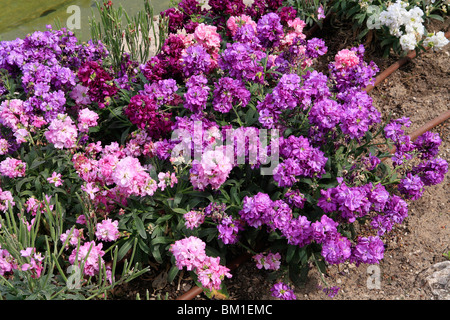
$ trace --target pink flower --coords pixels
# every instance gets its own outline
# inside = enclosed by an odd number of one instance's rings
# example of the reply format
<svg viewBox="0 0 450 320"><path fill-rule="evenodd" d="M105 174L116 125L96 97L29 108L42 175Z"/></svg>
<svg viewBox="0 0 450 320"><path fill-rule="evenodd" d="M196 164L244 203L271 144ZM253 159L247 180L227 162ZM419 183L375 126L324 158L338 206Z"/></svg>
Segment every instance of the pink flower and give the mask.
<svg viewBox="0 0 450 320"><path fill-rule="evenodd" d="M205 216L203 212L199 211L191 210L183 215L183 216L185 220L185 226L190 229L193 229L198 227L204 222Z"/></svg>
<svg viewBox="0 0 450 320"><path fill-rule="evenodd" d="M214 289L219 290L221 285L222 279L223 281L225 277L232 278L228 268L220 264L220 257L206 257L206 258L201 265L197 270L198 280L201 282L202 286L210 290Z"/></svg>
<svg viewBox="0 0 450 320"><path fill-rule="evenodd" d="M16 204L14 203L12 195L10 191L3 191L0 187L0 211L6 212L9 208L14 206Z"/></svg>
<svg viewBox="0 0 450 320"><path fill-rule="evenodd" d="M5 275L5 273L9 273L18 268L17 262L16 261L13 256L11 256L9 252L5 249L1 249L1 246L0 248L0 275Z"/></svg>
<svg viewBox="0 0 450 320"><path fill-rule="evenodd" d="M198 43L203 45L207 52L211 54L213 52L218 52L220 48L221 38L217 31L217 27L204 24L205 23L200 23L196 28L194 32L194 40Z"/></svg>
<svg viewBox="0 0 450 320"><path fill-rule="evenodd" d="M20 266L21 271L28 271L32 272L31 278L39 278L43 269L42 262L44 258L41 253L36 253L36 249L32 247L29 247L24 250L20 251L22 257L29 258L29 263L25 263ZM33 255L32 257L32 253L34 253Z"/></svg>
<svg viewBox="0 0 450 320"><path fill-rule="evenodd" d="M84 185L81 186L81 189L85 192L86 192L88 196L89 196L91 200L95 199L95 195L100 189L96 187L96 186L93 182L89 182Z"/></svg>
<svg viewBox="0 0 450 320"><path fill-rule="evenodd" d="M176 176L175 173L165 172L167 173L160 172L158 175L159 182L158 185L162 192L168 186L170 186L172 188L178 181Z"/></svg>
<svg viewBox="0 0 450 320"><path fill-rule="evenodd" d="M230 278L231 276L227 267L220 265L220 257L210 257L206 255L205 250L206 244L199 238L192 236L191 237L182 239L177 241L171 245L170 250L175 258L176 265L180 270L185 266L189 272L193 270L197 275L198 279L205 288L212 289L220 289L221 281L226 277Z"/></svg>
<svg viewBox="0 0 450 320"><path fill-rule="evenodd" d="M78 242L84 240L83 231L83 229L79 229L74 228L66 230L66 232L60 235L60 240L63 244L66 243L64 248L68 249L70 245L76 247L78 244Z"/></svg>
<svg viewBox="0 0 450 320"><path fill-rule="evenodd" d="M253 256L253 258L256 262L256 266L259 270L263 268L267 270L277 270L280 268L281 262L280 263L281 256L278 252L274 254L274 253L269 252L266 256L262 253L257 254Z"/></svg>
<svg viewBox="0 0 450 320"><path fill-rule="evenodd" d="M59 173L53 172L51 176L52 177L47 178L47 181L55 185L55 187L61 186L63 184L63 180L61 178L61 174Z"/></svg>
<svg viewBox="0 0 450 320"><path fill-rule="evenodd" d="M190 179L195 189L203 190L210 184L213 189L218 189L226 180L233 167L233 166L229 158L225 155L225 151L223 149L217 148L218 149L206 151L202 156L202 161L194 160L192 164Z"/></svg>
<svg viewBox="0 0 450 320"><path fill-rule="evenodd" d="M320 20L326 17L324 13L324 10L322 5L321 4L317 10L317 19Z"/></svg>
<svg viewBox="0 0 450 320"><path fill-rule="evenodd" d="M97 113L88 109L89 108L85 108L85 109L80 110L78 117L78 128L80 132L88 133L90 127L94 127L97 126L97 121L99 117Z"/></svg>
<svg viewBox="0 0 450 320"><path fill-rule="evenodd" d="M22 177L25 175L26 167L26 163L18 159L12 158L10 157L0 162L0 174L6 176L10 178Z"/></svg>
<svg viewBox="0 0 450 320"><path fill-rule="evenodd" d="M7 140L2 138L0 138L0 155L3 155L7 153L10 146Z"/></svg>
<svg viewBox="0 0 450 320"><path fill-rule="evenodd" d="M61 149L66 148L71 148L75 147L78 133L76 127L73 123L72 119L68 115L64 114L59 114L55 119L51 121L47 131L44 133L46 138L49 142L54 144L55 148Z"/></svg>
<svg viewBox="0 0 450 320"><path fill-rule="evenodd" d="M78 85L74 88L72 90L70 93L70 97L75 100L76 104L87 105L91 104L91 100L88 94L88 87L86 87L80 84L76 84Z"/></svg>
<svg viewBox="0 0 450 320"><path fill-rule="evenodd" d="M102 249L103 245L101 242L97 246L94 241L84 243L84 244L77 248L74 249L69 257L69 261L72 265L76 263L78 265L84 264L84 274L89 276L93 276L98 273L101 266L104 262L102 258L105 253Z"/></svg>
<svg viewBox="0 0 450 320"><path fill-rule="evenodd" d="M104 220L96 225L96 230L95 234L97 238L98 239L102 241L108 241L108 242L117 240L119 238L120 234L118 228L118 221L113 221L109 218Z"/></svg>
<svg viewBox="0 0 450 320"><path fill-rule="evenodd" d="M346 49L342 49L344 50L339 51L335 57L335 62L336 68L340 69L347 68L351 68L360 63L359 58L355 52L351 50Z"/></svg>
<svg viewBox="0 0 450 320"><path fill-rule="evenodd" d="M255 31L256 33L256 29L257 25L255 21L253 21L251 17L243 14L244 15L236 16L232 16L227 20L226 24L231 33L232 37L233 36L235 35L237 30L242 26L247 24L251 24Z"/></svg>
<svg viewBox="0 0 450 320"><path fill-rule="evenodd" d="M177 241L171 245L170 250L175 257L176 265L180 270L186 267L188 271L194 270L201 265L206 258L205 248L206 244L199 238L192 236Z"/></svg>

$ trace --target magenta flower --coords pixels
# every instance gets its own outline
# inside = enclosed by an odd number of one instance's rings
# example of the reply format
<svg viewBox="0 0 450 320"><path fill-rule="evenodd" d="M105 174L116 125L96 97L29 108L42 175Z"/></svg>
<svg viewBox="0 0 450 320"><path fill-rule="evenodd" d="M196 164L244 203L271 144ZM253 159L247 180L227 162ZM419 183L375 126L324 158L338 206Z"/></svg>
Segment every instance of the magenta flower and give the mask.
<svg viewBox="0 0 450 320"><path fill-rule="evenodd" d="M283 300L296 300L296 296L294 292L290 286L282 282L277 282L271 289L272 296Z"/></svg>
<svg viewBox="0 0 450 320"><path fill-rule="evenodd" d="M62 185L64 181L61 178L61 174L59 173L53 172L51 176L52 177L47 178L47 180L48 182L54 184L56 188L57 187Z"/></svg>

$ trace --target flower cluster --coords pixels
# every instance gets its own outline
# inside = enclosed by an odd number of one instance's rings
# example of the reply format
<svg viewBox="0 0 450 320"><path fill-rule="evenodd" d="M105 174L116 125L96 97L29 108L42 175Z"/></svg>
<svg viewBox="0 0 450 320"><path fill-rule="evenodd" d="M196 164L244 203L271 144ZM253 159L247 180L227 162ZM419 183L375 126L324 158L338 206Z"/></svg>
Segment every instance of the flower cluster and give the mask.
<svg viewBox="0 0 450 320"><path fill-rule="evenodd" d="M257 254L252 257L256 262L256 266L259 270L263 268L267 270L277 270L280 268L281 260L280 262L281 257L280 253L274 253L270 252L265 255L262 253Z"/></svg>
<svg viewBox="0 0 450 320"><path fill-rule="evenodd" d="M230 278L231 276L227 267L220 265L220 257L213 257L207 256L205 250L206 244L200 239L193 236L176 241L172 246L171 244L170 250L175 258L176 265L181 271L185 266L187 270L196 272L198 279L206 289L220 289L221 283L225 277Z"/></svg>
<svg viewBox="0 0 450 320"><path fill-rule="evenodd" d="M94 241L89 241L91 242L86 242L82 245L73 249L73 250L69 257L69 262L73 265L80 265L84 263L83 273L88 276L93 276L97 274L104 263L103 257L105 253L102 249L104 244L100 243L96 245Z"/></svg>
<svg viewBox="0 0 450 320"><path fill-rule="evenodd" d="M367 23L367 27L370 29L379 29L385 26L389 31L390 35L397 37L402 48L405 51L415 50L421 41L426 45L436 50L446 45L449 41L445 37L443 32L428 34L425 33L425 29L424 22L425 14L419 6L414 6L410 7L407 2L400 0L392 3L384 10L376 10L371 14Z"/></svg>
<svg viewBox="0 0 450 320"><path fill-rule="evenodd" d="M283 158L283 160L274 170L274 179L280 187L286 186L291 187L296 183L299 177L319 177L325 173L325 166L327 159L324 154L320 149L312 147L309 142L308 139L302 136L296 137L292 135L285 139L281 137L280 142L280 154Z"/></svg>

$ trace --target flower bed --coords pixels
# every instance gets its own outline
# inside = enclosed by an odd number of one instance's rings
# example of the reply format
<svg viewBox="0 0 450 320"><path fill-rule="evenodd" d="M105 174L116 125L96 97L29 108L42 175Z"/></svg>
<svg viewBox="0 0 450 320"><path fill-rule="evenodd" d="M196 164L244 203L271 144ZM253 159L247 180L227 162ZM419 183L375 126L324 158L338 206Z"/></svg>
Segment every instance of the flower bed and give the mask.
<svg viewBox="0 0 450 320"><path fill-rule="evenodd" d="M426 187L440 183L448 169L446 161L436 157L441 141L439 135L427 133L412 142L403 130L411 124L407 118L396 119L384 124L370 97L363 89L371 83L378 69L374 62L365 62L363 45L341 50L329 65L328 75L314 70L315 59L328 53L325 43L319 38L306 39L302 29L307 25L278 1L247 7L237 0L224 7L222 1L210 1L210 10L203 9L194 1L182 1L178 7L167 10L169 32L157 55L141 63L125 55L113 58L102 42L79 45L73 34L65 30L49 30L0 45L1 90L2 158L0 165L2 180L1 276L5 284L2 295L23 298L73 297L96 298L121 282L130 280L147 271L149 263L170 264L168 278L171 282L181 269L188 270L209 296L225 291L225 279L232 276L224 262L242 248L252 253L258 268L272 270L275 277L284 281L275 283L272 292L275 297L286 299L295 298L289 286L302 283L311 261L324 273L326 266L350 261L356 264L377 264L383 259L383 236L408 216L408 201L419 199ZM372 227L372 235L358 234L358 224ZM123 273L118 273L116 266L124 261ZM391 157L392 165L381 162L384 157ZM102 9L113 12L114 8L109 4ZM389 151L392 146L397 148L392 156Z"/></svg>

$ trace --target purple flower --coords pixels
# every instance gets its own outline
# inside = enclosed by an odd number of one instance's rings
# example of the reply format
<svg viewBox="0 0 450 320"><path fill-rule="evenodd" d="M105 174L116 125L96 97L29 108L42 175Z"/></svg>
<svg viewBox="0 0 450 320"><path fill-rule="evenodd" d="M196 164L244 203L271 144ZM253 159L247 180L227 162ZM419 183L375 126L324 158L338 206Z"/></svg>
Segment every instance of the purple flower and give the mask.
<svg viewBox="0 0 450 320"><path fill-rule="evenodd" d="M286 201L289 205L302 209L304 206L306 200L305 195L300 192L300 190L291 190L284 194Z"/></svg>
<svg viewBox="0 0 450 320"><path fill-rule="evenodd" d="M231 216L227 215L227 216L223 217L220 223L217 227L217 228L219 232L218 238L221 239L224 244L233 244L237 242L238 240L238 232L243 229L239 220L235 219Z"/></svg>
<svg viewBox="0 0 450 320"><path fill-rule="evenodd" d="M264 221L264 215L269 212L272 208L272 201L268 195L264 193L260 192L252 197L246 196L243 200L243 208L239 213L242 220L248 224L248 225L256 228L263 225Z"/></svg>
<svg viewBox="0 0 450 320"><path fill-rule="evenodd" d="M192 45L186 49L186 52L181 56L183 74L185 78L189 78L193 75L198 75L202 73L207 74L210 70L212 62L210 56L202 45Z"/></svg>
<svg viewBox="0 0 450 320"><path fill-rule="evenodd" d="M413 174L419 177L425 186L436 185L443 181L448 171L448 165L447 161L441 158L435 158L419 164L412 169L412 174Z"/></svg>
<svg viewBox="0 0 450 320"><path fill-rule="evenodd" d="M420 177L410 174L412 173L407 173L407 175L402 179L398 185L398 188L399 192L406 196L408 199L415 200L419 199L422 195L424 191L424 184L420 178Z"/></svg>
<svg viewBox="0 0 450 320"><path fill-rule="evenodd" d="M321 253L327 263L333 264L337 264L342 263L349 259L351 255L351 241L337 232L332 232L334 233L329 233L323 241L322 245L322 249Z"/></svg>
<svg viewBox="0 0 450 320"><path fill-rule="evenodd" d="M415 149L421 153L420 156L423 159L432 159L438 154L440 145L441 145L442 141L438 133L434 133L429 131L427 131L416 139L414 143Z"/></svg>
<svg viewBox="0 0 450 320"><path fill-rule="evenodd" d="M210 89L207 85L207 78L202 74L198 75L194 75L189 78L186 83L187 91L184 96L185 102L184 106L192 112L197 113L202 111L206 106L207 101L209 96Z"/></svg>
<svg viewBox="0 0 450 320"><path fill-rule="evenodd" d="M307 41L306 50L306 56L310 58L316 58L323 55L327 53L327 48L324 40L317 38L313 38Z"/></svg>
<svg viewBox="0 0 450 320"><path fill-rule="evenodd" d="M258 37L262 45L267 48L272 48L278 46L279 43L284 34L282 25L281 24L281 20L279 16L273 12L269 12L271 13L266 14L259 19L257 23L257 31Z"/></svg>
<svg viewBox="0 0 450 320"><path fill-rule="evenodd" d="M296 297L292 289L286 284L282 282L277 282L271 289L272 296L283 300L296 300Z"/></svg>
<svg viewBox="0 0 450 320"><path fill-rule="evenodd" d="M305 216L301 216L301 215L296 218L289 221L284 227L281 231L282 235L287 239L288 244L296 245L302 247L310 243L313 239L312 235L313 235L312 231L311 223Z"/></svg>
<svg viewBox="0 0 450 320"><path fill-rule="evenodd" d="M382 240L377 236L371 236L367 237L359 237L355 246L352 251L352 255L351 260L358 265L361 263L370 264L376 264L380 262L383 258L384 254L384 244Z"/></svg>
<svg viewBox="0 0 450 320"><path fill-rule="evenodd" d="M222 113L226 113L230 111L234 106L246 107L250 100L251 96L250 92L246 89L244 84L240 80L236 80L229 77L221 77L218 82L215 83L215 88L213 94L213 102L212 102L214 110Z"/></svg>
<svg viewBox="0 0 450 320"><path fill-rule="evenodd" d="M218 62L218 66L223 70L228 72L230 77L244 81L251 81L262 82L264 75L263 73L264 69L261 60L267 56L263 51L252 48L250 45L244 43L236 42L231 44L227 42L227 48L222 53Z"/></svg>

